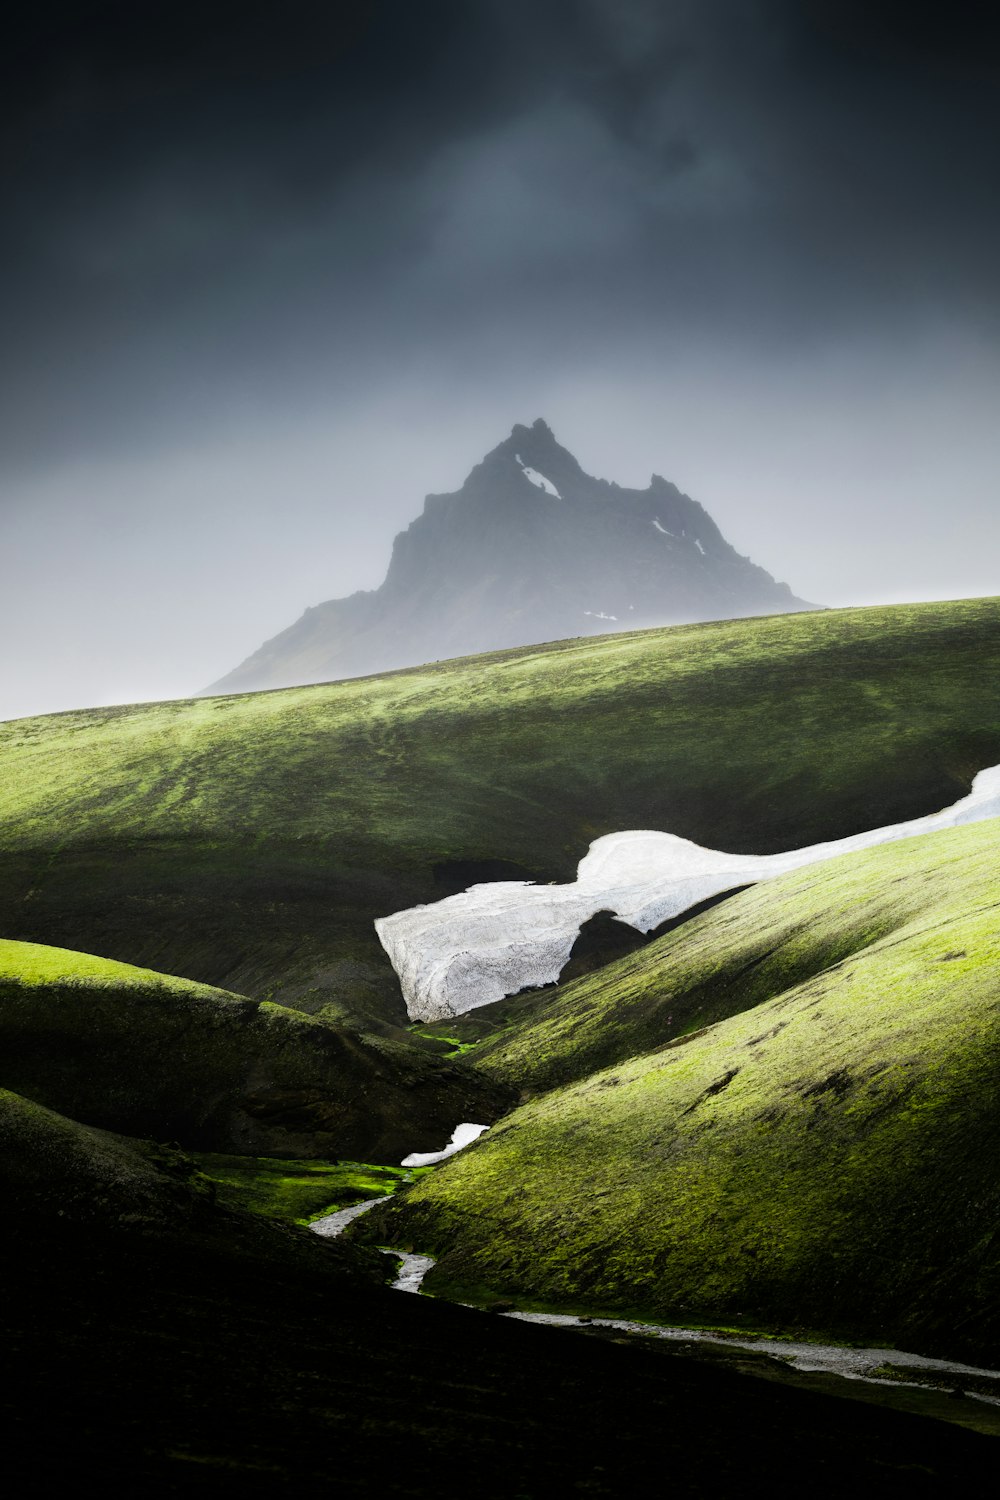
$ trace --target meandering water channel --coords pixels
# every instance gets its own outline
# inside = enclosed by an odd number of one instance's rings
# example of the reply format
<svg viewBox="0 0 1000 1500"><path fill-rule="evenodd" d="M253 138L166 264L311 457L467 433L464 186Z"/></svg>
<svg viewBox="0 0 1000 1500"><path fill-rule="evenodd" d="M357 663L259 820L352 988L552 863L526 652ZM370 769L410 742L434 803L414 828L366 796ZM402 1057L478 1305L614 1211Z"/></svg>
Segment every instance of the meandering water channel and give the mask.
<svg viewBox="0 0 1000 1500"><path fill-rule="evenodd" d="M645 1338L737 1348L772 1357L803 1373L824 1373L876 1385L953 1391L957 1388L974 1399L1000 1408L1000 1371L879 1347L865 1348L739 1336L677 1326L654 1325L623 1319L527 1312L514 1309L500 1314L511 1319L573 1329L607 1329ZM387 1249L383 1251L398 1262L397 1279L391 1284L394 1289L419 1294L424 1278L435 1263L434 1257ZM366 1200L312 1222L311 1229L324 1237L336 1237L356 1218L386 1199L384 1195ZM995 1385L995 1394L967 1388L971 1383Z"/></svg>

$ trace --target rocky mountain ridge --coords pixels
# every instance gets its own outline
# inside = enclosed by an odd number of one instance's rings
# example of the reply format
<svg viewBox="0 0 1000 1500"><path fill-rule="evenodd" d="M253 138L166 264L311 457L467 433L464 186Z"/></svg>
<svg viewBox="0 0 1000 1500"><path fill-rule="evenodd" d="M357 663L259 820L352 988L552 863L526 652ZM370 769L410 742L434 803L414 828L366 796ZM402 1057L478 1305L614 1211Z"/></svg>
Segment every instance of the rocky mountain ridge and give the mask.
<svg viewBox="0 0 1000 1500"><path fill-rule="evenodd" d="M247 691L362 675L478 652L627 629L802 610L813 607L733 548L702 506L655 473L647 490L630 489L588 475L540 418L530 428L520 424L473 469L458 492L427 495L423 513L396 537L387 576L381 587L315 606L210 688L210 692Z"/></svg>

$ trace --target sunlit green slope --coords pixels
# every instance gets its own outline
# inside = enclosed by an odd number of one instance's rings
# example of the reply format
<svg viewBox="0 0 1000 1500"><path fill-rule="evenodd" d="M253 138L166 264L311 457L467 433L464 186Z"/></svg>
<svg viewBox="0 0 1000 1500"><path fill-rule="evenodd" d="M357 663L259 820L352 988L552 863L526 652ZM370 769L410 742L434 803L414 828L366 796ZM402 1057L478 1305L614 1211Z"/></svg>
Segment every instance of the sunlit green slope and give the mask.
<svg viewBox="0 0 1000 1500"><path fill-rule="evenodd" d="M336 1157L397 1163L408 1151L440 1147L459 1119L493 1117L506 1100L502 1090L430 1054L378 1038L360 1038L298 1012L93 956L0 940L0 1084L87 1124L193 1148L273 1156Z"/></svg>
<svg viewBox="0 0 1000 1500"><path fill-rule="evenodd" d="M485 1287L523 1299L578 1308L627 1310L654 1319L780 1325L1000 1356L1000 823L995 820L853 855L746 892L642 954L640 965L578 982L570 996L584 1032L579 1049L551 1017L494 1056L505 1075L537 1080L557 1055L574 1070L594 1055L594 1023L620 1004L614 1047L663 1045L526 1103L481 1140L375 1214L361 1232L442 1256L428 1287L453 1292ZM677 1031L727 1013L729 1018L683 1037ZM528 1060L533 1046L545 1055L537 1071ZM585 1017L588 985L596 1011Z"/></svg>
<svg viewBox="0 0 1000 1500"><path fill-rule="evenodd" d="M579 980L481 1012L480 1030L492 1009L510 1008L517 1014L514 1023L479 1043L467 1055L477 1068L529 1094L577 1080L626 1058L687 1037L699 1029L772 998L919 923L949 922L963 915L982 893L993 890L1000 901L1000 820L929 836L914 838L815 865L745 891L639 951Z"/></svg>
<svg viewBox="0 0 1000 1500"><path fill-rule="evenodd" d="M764 852L848 833L943 806L966 792L975 771L1000 759L1000 601L984 600L753 619L569 642L440 664L377 678L253 695L73 713L0 725L0 934L98 952L317 1012L322 1006L404 1020L395 979L371 929L373 918L469 883L481 861L507 861L507 874L567 880L593 837L635 825L668 829L717 847Z"/></svg>

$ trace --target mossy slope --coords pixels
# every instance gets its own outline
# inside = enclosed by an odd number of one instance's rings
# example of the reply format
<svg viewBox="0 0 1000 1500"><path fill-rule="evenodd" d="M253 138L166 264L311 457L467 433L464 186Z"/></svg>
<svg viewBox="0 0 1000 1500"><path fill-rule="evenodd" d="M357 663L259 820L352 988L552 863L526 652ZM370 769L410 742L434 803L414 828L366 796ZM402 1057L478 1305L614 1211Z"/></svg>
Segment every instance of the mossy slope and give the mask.
<svg viewBox="0 0 1000 1500"><path fill-rule="evenodd" d="M311 1273L348 1275L373 1288L383 1281L383 1265L370 1251L362 1254L342 1243L322 1242L304 1230L219 1204L215 1186L190 1157L177 1149L89 1127L5 1089L0 1089L0 1186L14 1243L5 1249L14 1259L75 1254L82 1267L92 1258L99 1264L107 1256L222 1256L227 1262Z"/></svg>
<svg viewBox="0 0 1000 1500"><path fill-rule="evenodd" d="M102 1130L87 1127L5 1089L0 1089L0 1177L7 1206L17 1216L60 1217L77 1227L92 1222L107 1230L116 1227L157 1232L198 1221L210 1207L215 1194L209 1182L180 1151L128 1139Z"/></svg>
<svg viewBox="0 0 1000 1500"><path fill-rule="evenodd" d="M539 879L569 880L592 838L621 828L658 826L716 847L766 852L845 834L942 807L966 792L977 769L1000 760L1000 601L980 600L743 620L567 642L432 665L377 678L268 693L73 713L0 725L0 930L5 936L99 952L307 1010L405 1021L395 977L371 930L374 917L441 895L454 868L502 860Z"/></svg>
<svg viewBox="0 0 1000 1500"><path fill-rule="evenodd" d="M408 1151L439 1147L460 1120L493 1118L506 1101L505 1091L465 1068L381 1038L357 1036L286 1008L241 997L192 982L65 950L0 941L0 1079L6 1086L84 1122L127 1134L180 1142L184 1147L274 1156L347 1158L398 1163Z"/></svg>
<svg viewBox="0 0 1000 1500"><path fill-rule="evenodd" d="M735 1009L723 924L739 924L745 953L759 913L761 926L781 912L790 963L787 988L710 1028L530 1101L473 1146L371 1217L359 1234L412 1243L442 1257L428 1284L450 1292L481 1286L545 1303L625 1310L658 1319L791 1326L1000 1359L1000 889L996 823L932 834L913 843L844 857L825 871L800 872L737 898L702 919L702 937L716 924L724 1005ZM901 879L902 909L889 914L887 893L905 859L922 860L931 900L925 909ZM847 905L830 924L814 926L816 880L836 892L839 877ZM678 934L672 947L685 951L711 1005L700 941ZM798 930L786 925L803 884ZM873 882L871 904L862 897L866 877Z"/></svg>
<svg viewBox="0 0 1000 1500"><path fill-rule="evenodd" d="M402 1168L366 1163L343 1162L336 1164L207 1153L194 1153L198 1169L214 1184L217 1201L223 1205L298 1223L307 1223L332 1211L375 1196L392 1194L399 1184L411 1180L412 1172Z"/></svg>
<svg viewBox="0 0 1000 1500"><path fill-rule="evenodd" d="M487 1008L469 1017L469 1029L483 1036L493 1010L498 1026L469 1052L477 1068L526 1093L536 1093L586 1077L600 1069L680 1038L781 994L915 923L949 922L962 915L990 890L1000 902L1000 819L911 839L818 864L738 894L659 940L576 981ZM452 1028L463 1034L464 1017Z"/></svg>

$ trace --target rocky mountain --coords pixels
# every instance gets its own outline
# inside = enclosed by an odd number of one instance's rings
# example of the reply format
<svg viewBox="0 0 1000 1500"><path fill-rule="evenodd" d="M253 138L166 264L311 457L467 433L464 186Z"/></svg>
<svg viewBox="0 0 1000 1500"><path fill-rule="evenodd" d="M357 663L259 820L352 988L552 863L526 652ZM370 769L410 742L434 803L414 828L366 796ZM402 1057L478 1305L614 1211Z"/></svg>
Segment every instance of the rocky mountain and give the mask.
<svg viewBox="0 0 1000 1500"><path fill-rule="evenodd" d="M530 428L520 424L471 472L459 492L427 496L423 513L396 537L387 576L381 587L315 606L207 691L239 692L356 676L482 651L633 628L812 609L729 544L704 508L657 474L643 491L588 476L540 418Z"/></svg>

